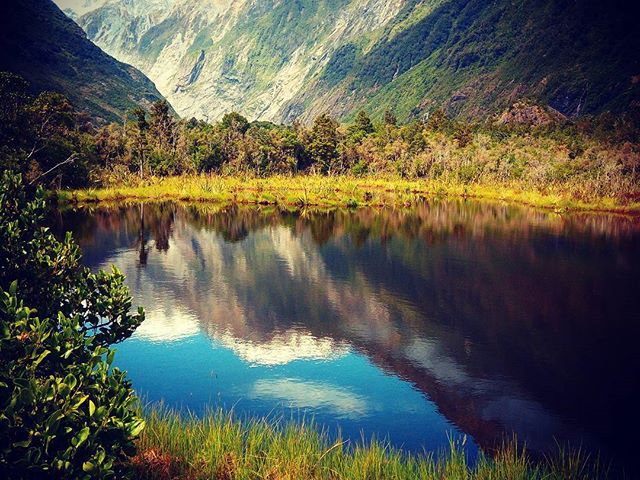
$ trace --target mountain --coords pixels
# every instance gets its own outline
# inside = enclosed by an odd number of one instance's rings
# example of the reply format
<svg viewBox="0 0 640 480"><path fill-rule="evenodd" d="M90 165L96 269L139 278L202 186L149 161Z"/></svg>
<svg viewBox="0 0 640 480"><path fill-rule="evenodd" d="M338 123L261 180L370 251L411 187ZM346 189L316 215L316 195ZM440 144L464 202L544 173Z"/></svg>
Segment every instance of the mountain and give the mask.
<svg viewBox="0 0 640 480"><path fill-rule="evenodd" d="M151 80L134 67L117 61L91 42L81 28L71 20L50 0L4 0L0 26L0 71L9 71L19 74L31 83L35 90L52 90L65 94L77 108L87 111L101 123L122 118L126 111L139 104L144 105L163 98Z"/></svg>
<svg viewBox="0 0 640 480"><path fill-rule="evenodd" d="M253 119L279 121L308 120L325 111L345 119L362 107L379 118L386 108L393 108L399 118L416 117L443 106L449 114L476 118L491 115L521 99L547 105L567 116L623 111L640 105L640 37L636 32L637 7L629 0L602 2L584 0L322 0L93 0L57 0L60 6L71 9L90 38L112 56L132 64L150 76L180 114L213 120L234 109Z"/></svg>

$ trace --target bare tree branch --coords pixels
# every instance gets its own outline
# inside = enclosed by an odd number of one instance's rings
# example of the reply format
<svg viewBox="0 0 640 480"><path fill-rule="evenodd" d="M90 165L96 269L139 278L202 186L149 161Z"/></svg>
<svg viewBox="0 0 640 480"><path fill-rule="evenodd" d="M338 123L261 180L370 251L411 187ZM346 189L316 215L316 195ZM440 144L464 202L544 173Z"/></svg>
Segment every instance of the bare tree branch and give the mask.
<svg viewBox="0 0 640 480"><path fill-rule="evenodd" d="M65 160L57 164L56 165L45 172L39 175L35 178L30 181L29 184L30 185L34 184L37 181L54 170L66 164L71 163L79 156L77 153L74 153L71 155Z"/></svg>

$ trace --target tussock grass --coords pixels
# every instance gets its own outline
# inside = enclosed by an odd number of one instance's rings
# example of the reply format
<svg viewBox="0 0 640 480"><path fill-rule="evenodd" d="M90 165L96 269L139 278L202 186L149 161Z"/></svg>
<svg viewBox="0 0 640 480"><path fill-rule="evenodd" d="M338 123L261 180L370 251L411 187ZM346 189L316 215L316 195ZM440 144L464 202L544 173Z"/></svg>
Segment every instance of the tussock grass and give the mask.
<svg viewBox="0 0 640 480"><path fill-rule="evenodd" d="M333 439L311 422L287 422L258 419L239 420L231 414L213 410L200 417L190 414L181 414L161 406L151 407L146 414L147 425L138 442L139 453L132 460L136 479L156 479L173 478L192 479L351 480L402 479L509 480L583 480L607 477L596 464L579 452L560 450L558 456L535 462L513 441L507 442L491 457L481 454L473 466L469 464L460 443L451 442L449 450L433 454L411 455L391 447L386 443L374 440L354 445L339 439Z"/></svg>
<svg viewBox="0 0 640 480"><path fill-rule="evenodd" d="M605 196L581 182L560 182L540 188L518 181L487 183L478 182L464 183L455 179L407 180L391 177L322 176L318 175L275 176L260 178L247 176L187 175L171 177L153 177L132 186L127 186L59 192L60 201L83 203L128 200L164 200L201 201L231 203L277 205L288 208L317 207L337 207L356 208L362 206L407 206L426 198L437 196L463 197L514 202L557 210L579 210L608 211L624 213L640 213L640 199Z"/></svg>

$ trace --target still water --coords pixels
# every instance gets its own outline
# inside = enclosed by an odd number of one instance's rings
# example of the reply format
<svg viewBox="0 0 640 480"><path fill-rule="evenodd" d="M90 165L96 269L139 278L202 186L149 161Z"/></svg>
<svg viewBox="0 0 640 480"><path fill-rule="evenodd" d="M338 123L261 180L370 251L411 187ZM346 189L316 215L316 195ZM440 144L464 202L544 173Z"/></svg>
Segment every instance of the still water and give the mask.
<svg viewBox="0 0 640 480"><path fill-rule="evenodd" d="M640 276L640 220L626 217L557 214L519 207L460 201L441 201L401 209L290 213L271 208L226 207L213 205L139 204L64 212L55 219L58 231L72 230L90 268L107 268L113 263L125 273L136 305L144 305L148 318L132 337L118 346L117 365L128 371L137 391L149 399L200 412L206 405L232 409L240 415L273 415L288 418L313 417L318 423L355 441L375 435L410 451L435 450L466 434L470 458L480 446L489 449L514 432L533 452L542 453L568 441L628 467L634 454L633 442L626 442L638 420Z"/></svg>

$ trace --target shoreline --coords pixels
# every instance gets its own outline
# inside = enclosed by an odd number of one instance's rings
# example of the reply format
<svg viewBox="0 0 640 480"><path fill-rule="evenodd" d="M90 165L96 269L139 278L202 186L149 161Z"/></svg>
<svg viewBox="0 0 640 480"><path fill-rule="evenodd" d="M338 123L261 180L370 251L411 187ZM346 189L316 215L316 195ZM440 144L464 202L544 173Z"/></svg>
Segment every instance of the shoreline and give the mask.
<svg viewBox="0 0 640 480"><path fill-rule="evenodd" d="M623 203L621 199L612 197L594 196L585 200L573 197L571 190L548 189L544 192L516 183L494 185L433 180L409 180L389 178L366 177L297 175L293 176L251 177L198 175L194 176L154 177L137 185L59 191L54 194L59 203L76 205L112 202L143 201L171 201L206 202L251 205L279 205L287 209L318 208L409 207L418 202L434 198L465 199L500 202L548 210L558 213L572 213L617 214L640 217L640 199Z"/></svg>
<svg viewBox="0 0 640 480"><path fill-rule="evenodd" d="M608 478L608 472L600 463L598 458L591 458L581 450L560 446L555 453L536 459L513 437L506 438L489 453L480 449L474 462L465 454L466 436L460 439L451 439L448 449L418 454L411 454L374 438L354 443L339 438L331 439L326 430L313 422L287 422L282 419L256 418L239 419L233 412L210 410L199 416L191 412L182 413L168 408L162 404L155 404L140 410L147 424L137 441L138 452L130 461L136 479L169 478L259 478L325 480L388 479L402 480L455 478L460 479L496 479L557 480L571 478L589 479Z"/></svg>

